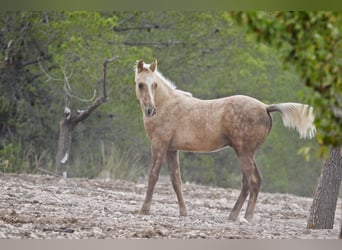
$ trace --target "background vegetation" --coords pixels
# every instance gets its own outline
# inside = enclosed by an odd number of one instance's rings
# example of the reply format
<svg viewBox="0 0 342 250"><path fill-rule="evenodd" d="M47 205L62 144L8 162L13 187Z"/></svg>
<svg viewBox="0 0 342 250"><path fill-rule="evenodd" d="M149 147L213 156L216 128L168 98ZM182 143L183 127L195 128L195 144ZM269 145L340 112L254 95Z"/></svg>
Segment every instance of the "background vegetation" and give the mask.
<svg viewBox="0 0 342 250"><path fill-rule="evenodd" d="M89 104L83 100L91 98L95 90L99 91L103 60L116 55L121 58L108 66L108 102L104 104L92 115L75 129L69 166L69 176L90 177L105 176L135 180L148 174L150 148L143 127L141 110L135 96L133 66L136 60L143 59L148 62L157 57L159 70L180 88L200 98L216 98L236 94L243 94L255 97L266 103L291 102L306 103L312 92L306 88L291 65L284 68L281 59L287 48L273 49L262 43L257 43L244 26L237 25L230 12L160 12L4 12L0 14L0 72L0 167L2 172L20 172L41 173L41 169L53 171L58 137L58 123L64 112L64 76L68 76L73 95L80 97L73 99L73 106L81 109ZM318 148L316 140L300 140L296 132L284 128L279 115L274 113L273 130L260 151L257 160L264 178L262 191L287 192L303 195L312 195L323 163L308 148ZM231 149L212 154L181 153L182 180L204 184L228 187L240 187L241 176L236 157ZM163 175L168 171L163 167Z"/></svg>

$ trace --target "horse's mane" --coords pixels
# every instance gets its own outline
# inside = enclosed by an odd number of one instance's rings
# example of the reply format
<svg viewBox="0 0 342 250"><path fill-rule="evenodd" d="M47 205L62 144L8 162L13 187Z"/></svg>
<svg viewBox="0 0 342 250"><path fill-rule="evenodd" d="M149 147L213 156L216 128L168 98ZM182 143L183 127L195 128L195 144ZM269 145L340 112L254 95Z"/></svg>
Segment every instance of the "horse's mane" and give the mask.
<svg viewBox="0 0 342 250"><path fill-rule="evenodd" d="M175 91L181 94L192 97L192 93L188 92L178 89L177 88L177 87L173 82L162 75L162 73L157 70L155 72L160 79L169 87Z"/></svg>
<svg viewBox="0 0 342 250"><path fill-rule="evenodd" d="M173 82L162 75L162 73L157 70L156 69L155 73L167 86L174 90L178 89L177 88L177 87Z"/></svg>

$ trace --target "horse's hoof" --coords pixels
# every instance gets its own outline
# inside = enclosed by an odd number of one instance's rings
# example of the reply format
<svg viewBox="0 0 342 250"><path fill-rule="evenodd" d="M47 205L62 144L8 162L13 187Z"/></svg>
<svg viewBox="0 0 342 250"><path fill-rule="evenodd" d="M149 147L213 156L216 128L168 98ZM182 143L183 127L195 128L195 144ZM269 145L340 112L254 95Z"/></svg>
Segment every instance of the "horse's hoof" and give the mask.
<svg viewBox="0 0 342 250"><path fill-rule="evenodd" d="M244 218L244 219L250 223L251 221L252 223L253 218L253 214L249 215L245 215Z"/></svg>
<svg viewBox="0 0 342 250"><path fill-rule="evenodd" d="M229 221L236 221L237 217L237 216L230 214L228 218Z"/></svg>
<svg viewBox="0 0 342 250"><path fill-rule="evenodd" d="M184 211L180 211L180 216L184 217L189 215L188 214L186 210Z"/></svg>
<svg viewBox="0 0 342 250"><path fill-rule="evenodd" d="M145 209L141 209L139 212L140 215L148 215L149 214L149 210Z"/></svg>

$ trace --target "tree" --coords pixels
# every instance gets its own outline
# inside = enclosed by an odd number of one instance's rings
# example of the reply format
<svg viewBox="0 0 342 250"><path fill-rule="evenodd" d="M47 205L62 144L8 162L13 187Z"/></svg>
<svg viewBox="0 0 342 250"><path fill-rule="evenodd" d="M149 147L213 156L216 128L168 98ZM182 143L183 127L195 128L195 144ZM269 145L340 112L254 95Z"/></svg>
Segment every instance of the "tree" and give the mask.
<svg viewBox="0 0 342 250"><path fill-rule="evenodd" d="M103 58L108 58L114 54L121 55L121 59L117 63L117 67L108 67L108 76L109 82L114 78L119 80L113 84L109 84L107 91L108 100L112 103L101 108L83 124L79 123L77 129L73 131L73 142L70 175L94 177L103 169L103 160L111 151L106 149L114 146L119 156L121 150L126 152L132 144L128 140L132 130L137 132L138 109L135 109L135 95L130 89L132 64L142 53L146 55L151 53L147 48L137 50L134 46L125 47L121 42L120 37L113 29L117 23L117 18L113 13L87 12L76 11L70 12L42 12L20 11L17 12L1 12L0 17L0 80L0 158L7 163L6 172L40 172L37 167L51 171L55 170L55 155L58 145L52 141L58 142L59 130L58 122L65 103L65 93L64 89L65 77L72 75L72 94L83 97L93 95L94 88L101 94L100 84L101 78L102 62ZM143 133L134 133L135 145L143 144ZM73 107L81 107L85 104L73 97ZM103 154L98 150L102 144L105 149ZM93 133L84 133L91 128ZM137 154L137 150L133 149L132 154ZM131 165L127 170L135 167Z"/></svg>
<svg viewBox="0 0 342 250"><path fill-rule="evenodd" d="M68 77L65 77L65 83L64 88L65 92L66 100L64 111L64 117L60 120L59 125L59 134L58 147L56 157L56 173L60 175L66 173L66 165L69 159L70 155L70 151L72 139L72 132L77 125L84 120L102 104L107 101L106 86L107 63L114 61L118 57L114 57L110 59L106 59L103 64L103 77L102 94L94 100L89 100L93 103L85 109L81 110L77 110L77 112L73 112L71 109L71 100L72 96L69 91L71 90L70 86L68 82Z"/></svg>
<svg viewBox="0 0 342 250"><path fill-rule="evenodd" d="M115 32L115 28L118 24L118 17L111 12L79 11L71 12L63 12L63 18L52 23L56 34L56 39L50 50L54 56L54 60L59 67L54 72L57 78L65 79L64 75L70 74L62 72L71 72L73 83L73 93L77 93L77 96L89 96L93 94L93 90L98 88L100 80L97 73L101 70L102 63L98 63L113 54L121 56L115 66L108 69L108 79L116 79L108 83L107 94L109 103L96 112L96 116L92 116L87 119L87 123L81 123L73 133L73 157L69 162L72 166L67 173L71 176L85 176L92 177L96 176L107 166L106 162L114 157L111 153L111 148L121 151L130 150L131 144L129 137L138 117L132 112L135 98L134 93L130 88L131 84L131 67L140 53L150 54L145 48L138 52L133 46L128 48L122 44L121 37ZM73 106L82 108L83 103L74 98ZM140 142L138 134L135 138L138 146ZM57 158L63 159L66 153L62 153ZM127 170L134 168L133 163Z"/></svg>
<svg viewBox="0 0 342 250"><path fill-rule="evenodd" d="M325 162L321 173L320 180L318 184L310 210L310 213L308 217L307 228L312 229L332 229L334 224L334 218L336 207L337 200L337 196L342 178L342 147L336 147L331 150L329 158Z"/></svg>
<svg viewBox="0 0 342 250"><path fill-rule="evenodd" d="M52 62L52 57L48 51L49 41L48 37L50 33L46 22L47 18L46 13L40 12L29 12L19 11L17 12L2 12L0 15L0 24L1 28L0 37L0 128L0 157L9 160L7 171L31 171L38 165L46 165L50 162L46 159L51 156L54 147L50 144L46 144L45 141L52 141L54 136L54 131L52 123L55 106L57 99L49 93L54 92L54 86L46 84L42 79L44 74L39 70L38 59L46 65L47 72L51 70L56 66Z"/></svg>
<svg viewBox="0 0 342 250"><path fill-rule="evenodd" d="M341 54L341 15L337 13L327 12L255 12L251 13L234 13L235 18L241 23L246 24L259 40L281 49L285 63L291 63L295 65L306 86L313 90L308 101L314 106L316 117L316 125L318 129L317 141L324 146L333 146L330 153L330 157L324 164L313 201L308 221L307 228L331 228L336 208L336 202L341 181L341 175L342 161L340 149L342 144L342 128L341 124L342 116L342 69L340 60Z"/></svg>

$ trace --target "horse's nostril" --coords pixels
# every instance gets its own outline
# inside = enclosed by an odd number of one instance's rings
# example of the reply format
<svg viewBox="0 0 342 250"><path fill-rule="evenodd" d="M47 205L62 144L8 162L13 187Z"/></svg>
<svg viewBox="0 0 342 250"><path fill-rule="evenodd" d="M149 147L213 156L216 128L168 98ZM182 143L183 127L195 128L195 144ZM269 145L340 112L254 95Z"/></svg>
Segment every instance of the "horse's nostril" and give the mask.
<svg viewBox="0 0 342 250"><path fill-rule="evenodd" d="M156 109L153 107L147 107L149 108L145 108L145 112L146 116L154 116L156 113Z"/></svg>

